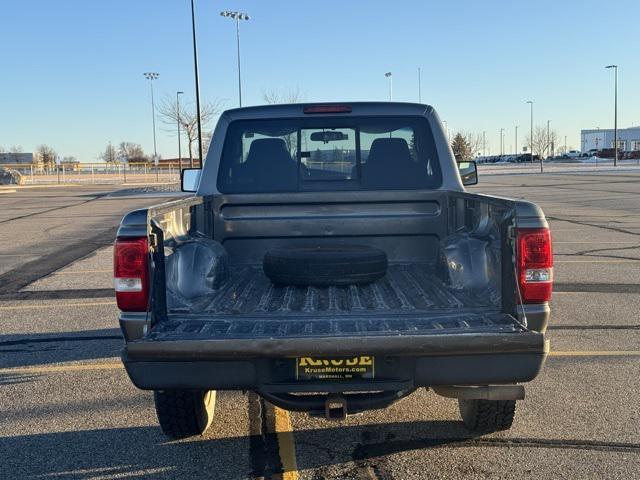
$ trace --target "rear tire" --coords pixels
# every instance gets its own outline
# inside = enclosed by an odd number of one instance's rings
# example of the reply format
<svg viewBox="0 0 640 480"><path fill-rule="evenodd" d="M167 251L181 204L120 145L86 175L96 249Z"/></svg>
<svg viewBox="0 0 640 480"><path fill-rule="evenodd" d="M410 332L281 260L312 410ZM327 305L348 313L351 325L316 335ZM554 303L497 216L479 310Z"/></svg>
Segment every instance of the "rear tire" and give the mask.
<svg viewBox="0 0 640 480"><path fill-rule="evenodd" d="M172 390L154 391L154 399L157 416L163 433L172 439L178 439L203 434L210 426L213 420L216 400L216 391Z"/></svg>
<svg viewBox="0 0 640 480"><path fill-rule="evenodd" d="M474 432L481 432L486 433L504 430L508 430L512 425L515 414L516 404L516 400L466 400L458 399L459 408L465 427Z"/></svg>

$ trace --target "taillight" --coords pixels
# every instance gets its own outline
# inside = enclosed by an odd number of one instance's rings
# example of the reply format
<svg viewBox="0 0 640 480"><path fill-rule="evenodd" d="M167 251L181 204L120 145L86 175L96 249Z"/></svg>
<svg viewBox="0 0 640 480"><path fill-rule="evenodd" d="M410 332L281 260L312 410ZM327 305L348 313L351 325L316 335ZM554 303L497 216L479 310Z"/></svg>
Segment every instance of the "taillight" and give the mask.
<svg viewBox="0 0 640 480"><path fill-rule="evenodd" d="M522 303L543 303L551 300L553 281L553 256L550 232L548 228L522 228L517 230L517 270Z"/></svg>
<svg viewBox="0 0 640 480"><path fill-rule="evenodd" d="M147 237L137 237L133 238L117 238L114 247L114 280L117 304L120 310L134 312L147 311L149 287L148 276L148 242Z"/></svg>

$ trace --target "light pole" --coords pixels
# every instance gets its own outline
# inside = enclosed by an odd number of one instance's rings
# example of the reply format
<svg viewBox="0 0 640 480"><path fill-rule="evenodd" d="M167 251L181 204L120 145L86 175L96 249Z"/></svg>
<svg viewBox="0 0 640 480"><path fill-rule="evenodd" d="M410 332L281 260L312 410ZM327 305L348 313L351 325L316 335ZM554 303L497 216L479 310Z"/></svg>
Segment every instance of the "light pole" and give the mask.
<svg viewBox="0 0 640 480"><path fill-rule="evenodd" d="M422 68L418 67L418 87L419 103L421 103L421 69Z"/></svg>
<svg viewBox="0 0 640 480"><path fill-rule="evenodd" d="M223 11L219 13L221 16L231 18L236 21L237 52L238 85L239 105L241 108L242 106L241 75L240 48L240 42L239 23L241 19L247 21L251 18L246 14L241 12L233 11Z"/></svg>
<svg viewBox="0 0 640 480"><path fill-rule="evenodd" d="M529 147L530 147L531 160L533 163L533 145L534 141L533 134L533 101L527 101L526 103L530 104L530 143ZM541 155L540 158L540 173L543 173L543 160Z"/></svg>
<svg viewBox="0 0 640 480"><path fill-rule="evenodd" d="M191 0L192 33L193 44L194 62L195 83L196 105L197 124L198 136L198 146L200 167L202 168L204 161L203 157L202 138L201 112L200 105L199 79L198 66L197 44L196 39L196 30L195 17L194 0ZM193 167L193 159L190 159L190 166Z"/></svg>
<svg viewBox="0 0 640 480"><path fill-rule="evenodd" d="M504 153L504 128L501 128L500 131L500 154L501 158L503 157Z"/></svg>
<svg viewBox="0 0 640 480"><path fill-rule="evenodd" d="M519 126L517 124L515 127L515 155L518 155L518 130Z"/></svg>
<svg viewBox="0 0 640 480"><path fill-rule="evenodd" d="M486 156L486 131L483 131L483 157Z"/></svg>
<svg viewBox="0 0 640 480"><path fill-rule="evenodd" d="M159 77L159 73L153 72L143 72L144 77L150 81L151 98L152 110L153 134L154 152L154 162L157 158L156 137L155 112L154 96L153 81Z"/></svg>
<svg viewBox="0 0 640 480"><path fill-rule="evenodd" d="M565 134L564 139L564 152L565 154L569 153L567 151L567 137Z"/></svg>
<svg viewBox="0 0 640 480"><path fill-rule="evenodd" d="M389 79L389 101L392 101L392 89L393 91L392 82L392 72L386 72L385 75L385 77Z"/></svg>
<svg viewBox="0 0 640 480"><path fill-rule="evenodd" d="M176 103L177 123L178 145L178 154L179 166L179 170L182 170L181 152L181 148L180 117L180 111L179 96L185 92L179 91L176 94Z"/></svg>
<svg viewBox="0 0 640 480"><path fill-rule="evenodd" d="M551 147L550 128L550 120L548 120L547 123L547 148L549 155L547 156L551 156Z"/></svg>
<svg viewBox="0 0 640 480"><path fill-rule="evenodd" d="M617 166L618 154L618 147L617 124L617 98L618 76L618 65L609 65L604 68L608 69L613 68L615 71L615 75L614 80L615 84L614 89L614 167Z"/></svg>

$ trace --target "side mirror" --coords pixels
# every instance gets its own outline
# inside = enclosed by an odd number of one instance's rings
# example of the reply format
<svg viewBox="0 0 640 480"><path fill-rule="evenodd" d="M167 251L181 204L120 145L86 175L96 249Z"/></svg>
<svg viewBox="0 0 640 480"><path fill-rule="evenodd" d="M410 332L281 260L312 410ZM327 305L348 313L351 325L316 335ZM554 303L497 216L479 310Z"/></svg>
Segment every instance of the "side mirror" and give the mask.
<svg viewBox="0 0 640 480"><path fill-rule="evenodd" d="M458 162L458 169L462 182L464 186L474 185L478 183L477 166L475 161L470 161L466 162Z"/></svg>
<svg viewBox="0 0 640 480"><path fill-rule="evenodd" d="M186 168L181 171L181 190L185 192L196 192L199 184L200 176L202 170L199 168Z"/></svg>

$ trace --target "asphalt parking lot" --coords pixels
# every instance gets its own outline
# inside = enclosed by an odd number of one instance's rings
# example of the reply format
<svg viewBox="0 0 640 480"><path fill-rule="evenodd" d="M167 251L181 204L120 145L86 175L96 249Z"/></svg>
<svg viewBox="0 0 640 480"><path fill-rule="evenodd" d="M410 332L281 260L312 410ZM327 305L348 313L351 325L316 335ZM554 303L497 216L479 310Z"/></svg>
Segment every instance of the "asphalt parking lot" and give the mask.
<svg viewBox="0 0 640 480"><path fill-rule="evenodd" d="M117 359L121 345L115 302L111 290L111 245L119 218L131 209L164 201L166 196L111 196L114 186L86 186L24 189L0 195L0 478L99 479L124 478L283 478L292 479L531 478L640 478L640 226L640 169L617 172L524 174L483 174L473 191L534 201L542 206L550 222L554 241L556 283L550 337L553 350L541 375L527 387L527 399L519 404L514 427L509 431L475 438L462 428L456 402L422 390L386 410L356 415L340 423L276 409L250 393L219 392L214 427L203 437L169 443L159 430L150 393L135 389Z"/></svg>

